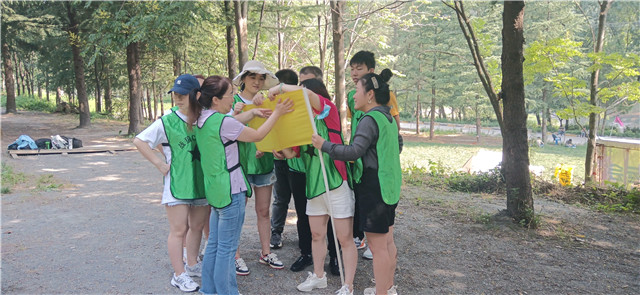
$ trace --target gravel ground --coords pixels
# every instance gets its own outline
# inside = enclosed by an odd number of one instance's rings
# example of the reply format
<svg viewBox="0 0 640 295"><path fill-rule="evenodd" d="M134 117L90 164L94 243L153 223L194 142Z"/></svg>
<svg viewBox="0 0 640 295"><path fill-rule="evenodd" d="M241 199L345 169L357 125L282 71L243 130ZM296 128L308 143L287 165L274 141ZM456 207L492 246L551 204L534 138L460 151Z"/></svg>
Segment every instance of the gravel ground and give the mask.
<svg viewBox="0 0 640 295"><path fill-rule="evenodd" d="M91 293L177 294L182 293L169 284L172 272L166 251L168 228L164 208L160 205L161 175L136 151L19 157L15 160L7 156L6 146L21 134L28 134L35 139L59 134L82 139L86 147L132 147L130 139L117 136L120 130L126 133L127 125L119 122L95 120L89 129L74 129L78 119L74 116L23 112L16 115L2 115L2 162L25 174L25 180L12 188L12 192L2 195L2 294ZM442 192L405 184L396 222L396 241L399 251L396 281L400 294L640 294L640 219L636 216L597 213L588 209L540 199L535 199L536 211L542 218L542 226L537 230L525 230L512 223L499 212L506 207L504 197ZM241 241L243 257L251 270L250 276L237 278L242 294L301 294L294 287L306 278L306 272L292 273L288 268L298 256L295 214L292 203L284 233L284 248L275 251L287 267L282 270L273 270L257 262L259 248L253 202L249 202ZM359 259L355 282L356 294L371 286L372 262ZM329 287L312 294L331 294L340 287L340 278L329 274ZM60 188L46 189L49 184Z"/></svg>

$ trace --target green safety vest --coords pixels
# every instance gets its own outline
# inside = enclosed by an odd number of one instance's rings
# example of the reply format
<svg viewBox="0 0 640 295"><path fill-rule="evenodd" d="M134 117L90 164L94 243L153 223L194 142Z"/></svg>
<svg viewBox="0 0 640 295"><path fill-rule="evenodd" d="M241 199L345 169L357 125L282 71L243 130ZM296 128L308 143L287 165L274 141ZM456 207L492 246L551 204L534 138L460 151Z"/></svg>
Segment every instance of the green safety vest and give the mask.
<svg viewBox="0 0 640 295"><path fill-rule="evenodd" d="M245 173L250 175L259 174L267 174L272 172L274 168L273 160L274 160L273 153L265 152L263 157L259 158L255 157L257 149L255 143L251 142L239 142L240 157L240 161L245 170ZM234 107L236 102L243 102L241 97L237 93L234 97Z"/></svg>
<svg viewBox="0 0 640 295"><path fill-rule="evenodd" d="M371 111L363 115L372 117L375 121L378 127L379 133L376 145L378 168L378 179L380 183L382 197L385 203L389 205L397 204L399 200L402 181L402 174L399 155L398 128L394 118L388 119L382 112L376 111ZM354 179L360 184L362 173L362 169L358 172L354 171ZM359 166L362 167L362 157L355 162L360 162Z"/></svg>
<svg viewBox="0 0 640 295"><path fill-rule="evenodd" d="M363 116L364 116L364 112L355 109L355 103L354 96L357 90L353 90L348 93L348 95L347 104L351 113L351 132L350 143L352 139L353 141L353 137L357 128L356 128L358 123Z"/></svg>
<svg viewBox="0 0 640 295"><path fill-rule="evenodd" d="M296 172L303 173L305 172L305 165L303 161L299 158L290 158L292 159L287 159L288 168Z"/></svg>
<svg viewBox="0 0 640 295"><path fill-rule="evenodd" d="M223 208L231 203L231 184L230 173L237 169L242 169L239 163L232 167L228 167L225 150L225 146L220 135L220 131L223 119L228 116L217 112L207 118L202 127L196 128L196 141L201 148L202 168L204 175L204 183L205 195L210 205L216 208ZM243 177L247 190L245 193L248 198L252 193L250 184L249 184L243 171ZM227 143L228 146L236 141Z"/></svg>
<svg viewBox="0 0 640 295"><path fill-rule="evenodd" d="M306 181L306 195L308 199L314 198L326 192L322 172L322 168L319 156L319 151L312 146L314 145L306 145L301 147L300 152L300 158L304 164ZM342 184L343 180L333 161L327 153L322 153L325 165L330 190L336 189ZM315 120L317 129L318 135L322 136L325 140L329 140L329 132L337 133L341 135L341 143L343 143L341 132L338 130L329 130L323 120Z"/></svg>
<svg viewBox="0 0 640 295"><path fill-rule="evenodd" d="M169 146L171 153L170 176L170 190L173 198L187 200L204 198L203 174L200 159L200 154L196 142L194 130L188 130L187 123L174 112L161 117L161 119L168 142L162 146Z"/></svg>

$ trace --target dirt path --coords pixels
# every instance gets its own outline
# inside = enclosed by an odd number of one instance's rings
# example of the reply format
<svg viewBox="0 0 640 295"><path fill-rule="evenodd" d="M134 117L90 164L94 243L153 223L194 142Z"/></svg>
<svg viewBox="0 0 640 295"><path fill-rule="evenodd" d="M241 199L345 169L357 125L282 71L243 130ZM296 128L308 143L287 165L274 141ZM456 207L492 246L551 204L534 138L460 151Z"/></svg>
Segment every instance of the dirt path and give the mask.
<svg viewBox="0 0 640 295"><path fill-rule="evenodd" d="M33 139L59 134L82 139L85 145L130 145L130 139L118 136L119 131L126 133L126 124L115 122L95 122L90 129L73 129L77 123L76 117L25 112L17 115L2 115L2 162L25 174L24 181L9 194L2 194L2 294L77 293L126 293L177 294L182 293L168 283L172 272L166 253L167 223L164 210L160 203L161 177L155 169L135 151L130 152L35 156L12 159L6 156L6 146L21 134L29 134ZM640 294L640 222L637 216L611 215L540 199L535 199L536 211L542 215L542 227L535 231L523 230L498 213L506 206L503 197L440 192L405 184L396 222L396 237L399 253L396 281L400 294L586 294ZM237 278L242 294L300 294L294 287L306 277L306 272L294 273L288 270L272 270L256 262L259 250L253 202L249 202L241 243L243 255L251 271L250 276ZM284 248L275 251L288 268L298 256L295 214L292 203L284 235ZM359 259L355 283L357 295L372 285L372 262ZM313 294L332 294L339 286L339 277L329 275L329 288Z"/></svg>

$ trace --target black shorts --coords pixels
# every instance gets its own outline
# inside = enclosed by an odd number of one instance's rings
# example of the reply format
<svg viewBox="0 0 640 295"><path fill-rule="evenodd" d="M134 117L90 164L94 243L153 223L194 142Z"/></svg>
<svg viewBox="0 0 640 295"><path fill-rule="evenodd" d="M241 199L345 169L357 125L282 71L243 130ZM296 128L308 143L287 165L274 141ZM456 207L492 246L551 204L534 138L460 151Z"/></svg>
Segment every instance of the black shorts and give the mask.
<svg viewBox="0 0 640 295"><path fill-rule="evenodd" d="M383 201L377 171L373 169L364 169L360 184L355 184L355 196L358 200L358 210L360 210L359 220L360 222L360 229L365 232L380 233L389 233L389 227L394 225L395 211L397 204L389 205Z"/></svg>

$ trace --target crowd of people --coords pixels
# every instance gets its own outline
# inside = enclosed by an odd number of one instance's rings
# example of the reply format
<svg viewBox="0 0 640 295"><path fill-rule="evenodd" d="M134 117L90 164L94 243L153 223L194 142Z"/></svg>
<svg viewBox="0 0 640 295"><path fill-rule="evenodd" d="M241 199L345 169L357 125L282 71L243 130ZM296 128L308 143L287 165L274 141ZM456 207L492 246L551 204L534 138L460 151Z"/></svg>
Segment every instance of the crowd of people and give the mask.
<svg viewBox="0 0 640 295"><path fill-rule="evenodd" d="M258 61L248 61L238 76L232 79L220 76L205 77L185 74L178 77L170 91L175 103L170 112L154 122L134 139L134 146L165 176L162 200L169 221L168 252L174 273L169 283L185 292L199 291L204 294L239 294L236 275L248 275L250 271L240 253L240 239L247 202L254 199L260 248L258 262L274 269L283 269L285 265L272 250L283 247L282 234L289 204L293 196L297 220L298 247L301 255L289 268L296 273L314 265L305 280L296 289L305 292L328 287L324 263L328 251L329 255L329 270L334 275L343 275L344 283L335 293L343 295L354 294L354 283L359 249L367 248L362 257L373 260L375 287L364 289L364 294L398 294L394 279L397 257L393 234L395 211L400 197L401 175L399 155L402 149L397 101L387 84L393 73L387 69L375 75L375 54L361 50L350 59L351 76L356 88L349 92L347 99L351 121L350 141L343 140L339 112L324 83L321 69L314 66L303 67L298 73L290 69L282 69L274 74ZM306 92L313 111L316 134L309 135L312 144L265 152L257 149L255 143L261 141L270 131L278 120L298 107L290 100L277 99L279 94L301 90ZM265 122L256 130L246 125L255 117L266 118ZM278 100L273 110L260 107L265 99ZM206 242L201 260L199 252L203 235ZM193 280L194 276L202 277L202 287ZM155 156L154 150L160 151L165 159Z"/></svg>

